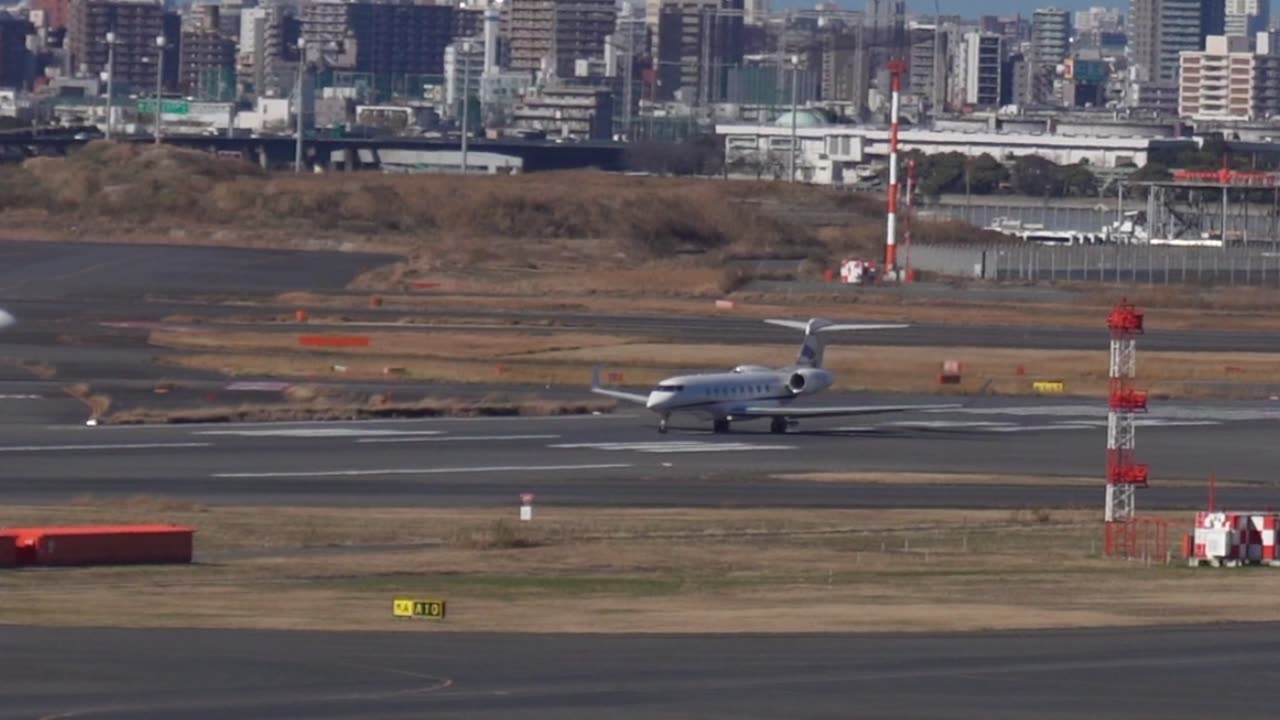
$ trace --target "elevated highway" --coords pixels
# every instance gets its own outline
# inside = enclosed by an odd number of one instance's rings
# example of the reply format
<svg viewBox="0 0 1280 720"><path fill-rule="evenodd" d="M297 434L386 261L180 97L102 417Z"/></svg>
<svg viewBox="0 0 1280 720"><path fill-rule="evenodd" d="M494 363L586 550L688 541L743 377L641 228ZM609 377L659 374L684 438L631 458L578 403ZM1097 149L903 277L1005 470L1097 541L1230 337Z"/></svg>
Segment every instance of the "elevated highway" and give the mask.
<svg viewBox="0 0 1280 720"><path fill-rule="evenodd" d="M558 143L546 140L527 140L507 138L498 140L476 139L469 142L469 151L476 153L493 153L521 158L525 172L565 169L590 168L611 171L623 171L626 145L621 143L596 141ZM308 165L319 165L328 169L355 169L378 165L380 152L390 150L435 152L460 150L458 138L418 138L404 137L348 138L313 136L304 140L304 154ZM295 138L287 135L229 137L194 134L173 134L162 137L165 144L216 153L235 153L266 168L285 168L293 165L296 148ZM46 155L60 155L91 141L84 128L70 128L54 132L0 134L0 159L18 160L27 157ZM120 138L121 142L152 143L151 136L129 136Z"/></svg>

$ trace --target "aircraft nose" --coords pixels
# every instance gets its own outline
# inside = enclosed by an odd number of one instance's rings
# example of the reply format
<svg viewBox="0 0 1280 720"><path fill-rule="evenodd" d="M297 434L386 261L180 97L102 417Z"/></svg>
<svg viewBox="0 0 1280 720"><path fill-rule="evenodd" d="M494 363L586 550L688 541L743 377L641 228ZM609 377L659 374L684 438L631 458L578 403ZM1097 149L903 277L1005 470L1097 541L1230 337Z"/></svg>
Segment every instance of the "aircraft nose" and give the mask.
<svg viewBox="0 0 1280 720"><path fill-rule="evenodd" d="M650 393L646 406L646 407L650 409L658 408L666 402L672 397L672 393L666 392L655 392Z"/></svg>

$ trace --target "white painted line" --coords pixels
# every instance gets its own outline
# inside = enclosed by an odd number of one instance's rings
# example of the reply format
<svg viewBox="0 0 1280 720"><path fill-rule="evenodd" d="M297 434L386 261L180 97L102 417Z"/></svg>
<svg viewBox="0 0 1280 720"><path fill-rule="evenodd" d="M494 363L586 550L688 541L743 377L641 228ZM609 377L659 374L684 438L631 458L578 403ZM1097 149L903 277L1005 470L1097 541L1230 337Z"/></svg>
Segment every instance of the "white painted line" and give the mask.
<svg viewBox="0 0 1280 720"><path fill-rule="evenodd" d="M107 445L103 444L89 445L14 446L0 447L0 452L44 452L110 450L174 449L179 448L211 447L214 443L204 442L185 442L183 443L155 443Z"/></svg>
<svg viewBox="0 0 1280 720"><path fill-rule="evenodd" d="M420 418L381 418L356 421L360 425L382 425L391 424L412 425L432 423L475 423L543 421L543 422L635 419L642 416L635 414L625 414L609 413L604 414L555 415L541 416L440 417ZM234 425L239 428L266 427L304 427L333 426L336 422L334 420L284 422L274 421L250 422L238 422ZM137 425L111 425L94 428L95 432L115 430L156 430L175 426ZM183 423L182 428L217 427L225 428L229 424L225 422ZM50 425L44 429L57 430L86 430L82 426Z"/></svg>
<svg viewBox="0 0 1280 720"><path fill-rule="evenodd" d="M414 431L406 430L366 429L342 427L316 427L314 428L295 428L201 431L191 433L195 435L261 437L329 438L344 437L440 435L445 432L440 430Z"/></svg>
<svg viewBox="0 0 1280 720"><path fill-rule="evenodd" d="M654 454L673 453L761 451L776 450L793 450L796 446L784 445L758 445L741 442L731 442L721 443L701 441L660 441L658 442L612 443L573 443L548 445L549 448L562 449L591 449L607 451L630 451Z"/></svg>
<svg viewBox="0 0 1280 720"><path fill-rule="evenodd" d="M639 451L652 454L689 453L726 452L785 450L794 450L797 446L781 445L711 445L702 447L684 447L665 449L651 449Z"/></svg>
<svg viewBox="0 0 1280 720"><path fill-rule="evenodd" d="M888 426L913 428L959 428L986 429L1012 426L1016 423L1004 422L976 421L905 421L886 423Z"/></svg>
<svg viewBox="0 0 1280 720"><path fill-rule="evenodd" d="M1097 426L1088 424L1076 424L1061 423L1050 425L1025 425L1006 427L993 427L985 428L984 431L989 432L1009 433L1026 432L1054 431L1065 430L1092 430L1101 429Z"/></svg>
<svg viewBox="0 0 1280 720"><path fill-rule="evenodd" d="M555 434L529 434L525 435L486 435L464 436L414 437L363 438L356 441L358 443L378 444L393 443L415 443L465 441L510 440L533 440L556 439L562 436Z"/></svg>
<svg viewBox="0 0 1280 720"><path fill-rule="evenodd" d="M348 477L394 475L420 475L504 472L575 471L630 468L631 464L591 464L583 465L509 466L434 468L405 468L301 472L297 471L284 472L234 473L218 473L211 476L215 478L275 478L298 477L312 478L319 477Z"/></svg>
<svg viewBox="0 0 1280 720"><path fill-rule="evenodd" d="M0 400L33 400L44 399L44 396L35 394L0 394Z"/></svg>

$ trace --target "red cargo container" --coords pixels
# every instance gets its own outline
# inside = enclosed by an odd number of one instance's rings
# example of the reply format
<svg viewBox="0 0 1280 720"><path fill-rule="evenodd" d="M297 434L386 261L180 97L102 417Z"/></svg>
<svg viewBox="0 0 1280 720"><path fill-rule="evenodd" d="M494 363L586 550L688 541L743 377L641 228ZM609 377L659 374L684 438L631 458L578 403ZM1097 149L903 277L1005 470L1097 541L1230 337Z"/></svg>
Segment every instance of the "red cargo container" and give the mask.
<svg viewBox="0 0 1280 720"><path fill-rule="evenodd" d="M170 525L123 525L116 526L54 527L16 528L4 530L5 534L16 538L18 564L32 564L44 566L68 565L169 563L190 563L193 555L193 528Z"/></svg>
<svg viewBox="0 0 1280 720"><path fill-rule="evenodd" d="M17 559L16 536L0 533L0 568L8 568L17 566Z"/></svg>

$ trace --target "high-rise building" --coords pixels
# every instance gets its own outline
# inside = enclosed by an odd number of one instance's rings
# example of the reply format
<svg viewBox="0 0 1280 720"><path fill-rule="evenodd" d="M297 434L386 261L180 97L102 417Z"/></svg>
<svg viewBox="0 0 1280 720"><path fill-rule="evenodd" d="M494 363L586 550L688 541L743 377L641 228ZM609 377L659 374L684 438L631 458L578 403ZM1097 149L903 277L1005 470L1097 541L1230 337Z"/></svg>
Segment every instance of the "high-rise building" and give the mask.
<svg viewBox="0 0 1280 720"><path fill-rule="evenodd" d="M866 106L870 87L871 74L869 49L866 44L864 28L859 27L848 31L827 34L822 38L821 81L820 93L823 100L848 102L853 105L853 115L860 115Z"/></svg>
<svg viewBox="0 0 1280 720"><path fill-rule="evenodd" d="M31 5L32 10L44 11L45 28L51 32L68 27L70 22L71 8L71 0L32 0Z"/></svg>
<svg viewBox="0 0 1280 720"><path fill-rule="evenodd" d="M341 0L308 0L301 7L301 32L308 45L316 47L336 46L352 57L351 70L373 75L377 82L410 75L439 75L443 73L444 50L454 37L454 10L453 5L422 5L403 2L345 2Z"/></svg>
<svg viewBox="0 0 1280 720"><path fill-rule="evenodd" d="M745 0L744 11L744 20L745 24L755 26L761 26L765 24L768 19L770 12L770 5L769 0Z"/></svg>
<svg viewBox="0 0 1280 720"><path fill-rule="evenodd" d="M177 85L180 36L180 20L176 14L166 13L162 0L74 0L68 30L70 67L75 75L98 77L107 68L108 54L107 32L115 32L114 60L115 81L144 91L155 87L159 53L156 37L165 37L163 82L165 89L172 89Z"/></svg>
<svg viewBox="0 0 1280 720"><path fill-rule="evenodd" d="M30 87L34 68L32 55L27 47L27 37L34 33L34 27L27 20L0 13L0 88L23 89Z"/></svg>
<svg viewBox="0 0 1280 720"><path fill-rule="evenodd" d="M927 101L932 113L936 115L946 109L948 78L947 58L951 35L944 29L940 30L935 26L918 26L912 29L911 41L909 87L912 93Z"/></svg>
<svg viewBox="0 0 1280 720"><path fill-rule="evenodd" d="M1057 68L1070 54L1072 33L1071 16L1067 11L1054 8L1035 9L1032 22L1031 56L1028 71L1030 75L1030 99L1033 103L1058 105L1061 101L1056 92Z"/></svg>
<svg viewBox="0 0 1280 720"><path fill-rule="evenodd" d="M185 94L220 100L235 94L236 52L236 43L219 32L217 6L207 6L215 10L194 27L183 32L181 38L179 87Z"/></svg>
<svg viewBox="0 0 1280 720"><path fill-rule="evenodd" d="M999 35L974 31L964 34L959 55L960 67L958 71L960 96L963 104L978 107L994 107L1000 104L1004 61L1004 38Z"/></svg>
<svg viewBox="0 0 1280 720"><path fill-rule="evenodd" d="M1182 53L1179 92L1179 115L1196 119L1251 120L1280 114L1280 55L1270 54L1270 39L1264 34L1259 52L1250 49L1250 38L1242 36L1210 36L1203 51Z"/></svg>
<svg viewBox="0 0 1280 720"><path fill-rule="evenodd" d="M1120 9L1099 6L1095 6L1085 10L1076 12L1074 18L1074 26L1078 33L1122 32L1124 28L1124 17Z"/></svg>
<svg viewBox="0 0 1280 720"><path fill-rule="evenodd" d="M1223 34L1230 36L1244 36L1254 40L1257 33L1267 31L1270 19L1270 0L1226 0L1224 8L1225 13Z"/></svg>
<svg viewBox="0 0 1280 720"><path fill-rule="evenodd" d="M247 92L263 97L286 95L293 88L299 55L296 42L301 35L301 22L281 6L243 8L240 15L240 39L237 63L237 81L242 92Z"/></svg>
<svg viewBox="0 0 1280 720"><path fill-rule="evenodd" d="M447 113L451 117L460 117L463 110L463 98L477 98L481 97L485 60L485 50L482 36L472 38L460 38L446 48L444 57Z"/></svg>
<svg viewBox="0 0 1280 720"><path fill-rule="evenodd" d="M549 71L560 77L573 76L575 61L579 58L593 58L602 56L606 37L614 31L617 11L614 0L509 0L508 36L510 40L511 70Z"/></svg>
<svg viewBox="0 0 1280 720"><path fill-rule="evenodd" d="M743 58L743 25L742 0L667 0L663 5L659 23L658 50L658 90L660 99L673 99L678 95L697 104L721 102L728 96L728 69L741 65Z"/></svg>
<svg viewBox="0 0 1280 720"><path fill-rule="evenodd" d="M1032 25L1032 52L1035 62L1042 65L1057 65L1069 56L1072 31L1071 15L1066 11L1055 8L1046 8L1034 10Z"/></svg>
<svg viewBox="0 0 1280 720"><path fill-rule="evenodd" d="M1129 39L1130 82L1125 103L1131 107L1172 115L1177 109L1180 53L1201 51L1206 35L1221 35L1224 19L1224 3L1217 0L1132 0L1131 26L1132 32Z"/></svg>

